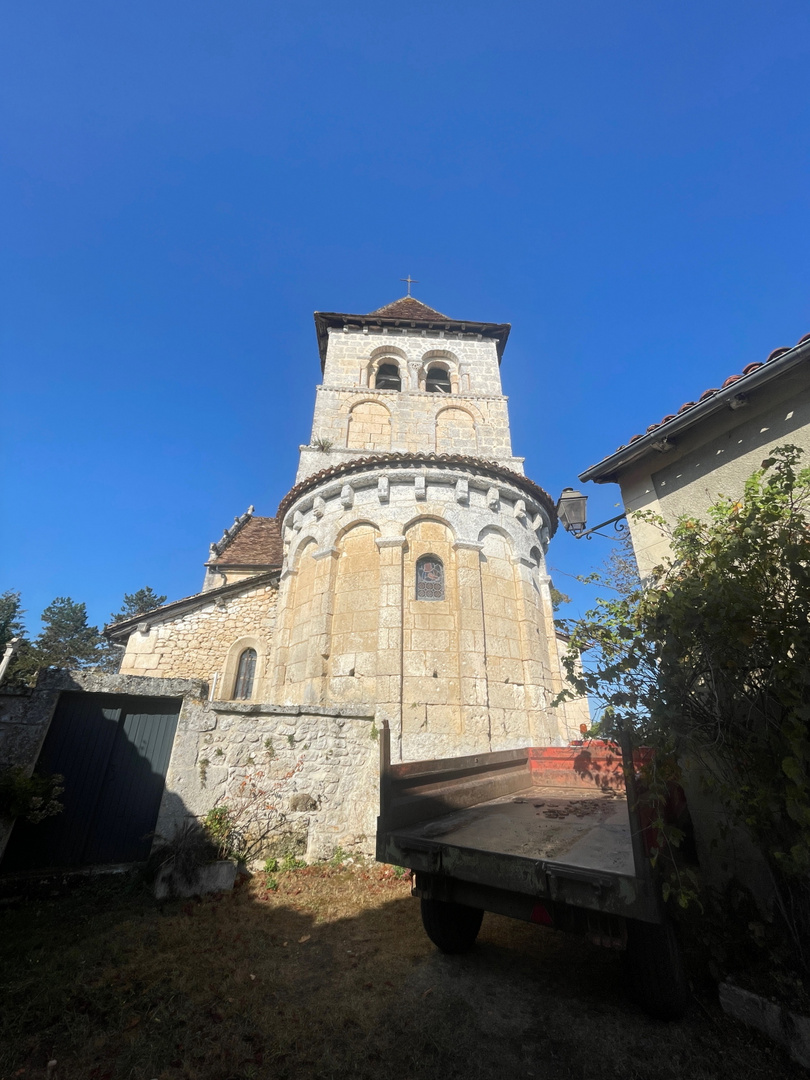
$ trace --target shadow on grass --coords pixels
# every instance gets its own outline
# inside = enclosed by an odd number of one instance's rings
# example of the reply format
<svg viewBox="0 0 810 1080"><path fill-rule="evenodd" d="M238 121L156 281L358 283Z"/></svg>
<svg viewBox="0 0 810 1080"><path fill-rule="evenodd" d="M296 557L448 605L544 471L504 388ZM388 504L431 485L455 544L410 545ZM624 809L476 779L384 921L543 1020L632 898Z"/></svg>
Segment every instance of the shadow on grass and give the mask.
<svg viewBox="0 0 810 1080"><path fill-rule="evenodd" d="M231 894L194 901L156 902L136 878L99 878L68 882L57 877L2 905L0 1077L45 1078L47 1061L58 1060L57 1080L227 1080L405 1076L419 1080L474 1080L487 1077L595 1078L716 1080L804 1075L757 1037L723 1019L714 1007L696 1006L681 1025L665 1025L647 1019L631 1005L623 987L620 958L577 939L488 915L475 950L461 957L446 957L436 952L421 930L419 906L389 868L369 867L312 867L277 875L275 891L260 874Z"/></svg>

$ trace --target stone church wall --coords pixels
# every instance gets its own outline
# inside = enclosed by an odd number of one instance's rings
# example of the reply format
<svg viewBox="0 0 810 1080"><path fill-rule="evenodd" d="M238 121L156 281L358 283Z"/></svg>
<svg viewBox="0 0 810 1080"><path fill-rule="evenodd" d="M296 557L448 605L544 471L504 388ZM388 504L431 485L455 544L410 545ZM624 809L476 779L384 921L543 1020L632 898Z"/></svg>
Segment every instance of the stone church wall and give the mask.
<svg viewBox="0 0 810 1080"><path fill-rule="evenodd" d="M323 384L318 386L310 447L302 447L297 482L322 469L368 453L403 452L427 452L470 455L494 461L520 474L523 470L523 459L513 457L509 427L507 401L502 392L496 345L492 340L439 336L435 333L394 335L330 330ZM401 391L376 387L376 370L381 363L398 368L401 380ZM425 388L428 369L437 366L447 372L453 393L428 392Z"/></svg>
<svg viewBox="0 0 810 1080"><path fill-rule="evenodd" d="M415 760L535 744L561 744L580 734L569 709L550 706L563 685L544 557L549 528L547 511L510 482L475 476L469 470L444 466L387 468L381 465L357 475L331 480L303 495L286 513L284 531L286 552L269 700L302 707L329 702L376 708L377 724L386 718L392 726L394 759ZM423 600L415 595L417 561L432 555L442 564L445 590L442 599Z"/></svg>
<svg viewBox="0 0 810 1080"><path fill-rule="evenodd" d="M225 598L212 598L210 602L164 621L144 621L143 628L135 630L129 638L120 673L156 677L201 678L213 685L216 675L215 699L228 699L232 694L238 656L245 647L254 647L258 653L253 700L264 700L267 668L276 619L278 588L272 583Z"/></svg>

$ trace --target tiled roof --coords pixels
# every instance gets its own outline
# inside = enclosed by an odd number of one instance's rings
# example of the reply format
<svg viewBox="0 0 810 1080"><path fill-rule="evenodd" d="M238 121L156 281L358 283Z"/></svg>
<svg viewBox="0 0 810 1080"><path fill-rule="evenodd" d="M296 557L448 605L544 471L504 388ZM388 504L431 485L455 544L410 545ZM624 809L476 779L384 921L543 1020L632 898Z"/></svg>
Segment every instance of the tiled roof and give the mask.
<svg viewBox="0 0 810 1080"><path fill-rule="evenodd" d="M280 503L276 518L280 524L289 508L302 494L320 485L323 481L385 465L397 468L417 465L438 466L461 466L473 472L502 479L521 488L545 508L549 515L552 536L557 528L556 506L550 495L528 478L491 461L460 455L425 453L394 452L356 458L322 470L306 478L289 491Z"/></svg>
<svg viewBox="0 0 810 1080"><path fill-rule="evenodd" d="M282 539L277 519L273 517L255 517L251 515L239 528L233 537L223 544L217 545L217 550L208 564L222 570L231 566L250 566L272 568L281 566L283 557Z"/></svg>
<svg viewBox="0 0 810 1080"><path fill-rule="evenodd" d="M421 321L433 321L437 319L443 320L449 318L411 296L405 296L368 314L380 317Z"/></svg>
<svg viewBox="0 0 810 1080"><path fill-rule="evenodd" d="M131 633L141 624L157 624L171 620L189 611L215 603L220 599L226 599L250 590L268 586L278 586L279 574L278 568L274 568L247 578L175 601L149 611L109 625L104 628L104 635L110 640L126 641Z"/></svg>
<svg viewBox="0 0 810 1080"><path fill-rule="evenodd" d="M329 329L341 329L365 327L374 330L406 332L410 329L434 331L453 334L474 335L495 341L499 360L502 356L510 330L509 324L498 324L450 318L414 298L405 296L366 315L335 312L315 312L314 317L322 366L325 362Z"/></svg>
<svg viewBox="0 0 810 1080"><path fill-rule="evenodd" d="M696 400L684 403L676 412L668 414L659 421L648 426L645 432L633 435L626 444L619 446L616 451L608 455L599 463L582 473L579 479L597 479L597 472L602 464L651 434L665 428L668 424L702 405L717 395L730 388L740 381L775 362L781 357L802 345L810 341L810 333L801 337L794 347L780 347L772 351L764 362L753 362L744 367L741 373L729 376L720 387L706 389ZM661 430L661 437L666 439L667 431ZM746 388L740 387L741 392Z"/></svg>

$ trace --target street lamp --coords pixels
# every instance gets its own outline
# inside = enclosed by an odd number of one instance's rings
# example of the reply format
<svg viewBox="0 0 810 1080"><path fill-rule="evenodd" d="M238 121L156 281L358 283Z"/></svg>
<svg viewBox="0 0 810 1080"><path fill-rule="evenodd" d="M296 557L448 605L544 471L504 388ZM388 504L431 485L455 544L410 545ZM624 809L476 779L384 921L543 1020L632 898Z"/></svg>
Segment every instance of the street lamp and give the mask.
<svg viewBox="0 0 810 1080"><path fill-rule="evenodd" d="M577 538L584 532L587 519L586 509L587 503L587 497L574 489L569 487L563 489L557 504L557 513L560 521L565 529Z"/></svg>
<svg viewBox="0 0 810 1080"><path fill-rule="evenodd" d="M587 518L586 511L587 497L579 492L572 488L564 488L561 494L556 508L559 519L566 531L570 532L576 539L590 539L594 534L605 536L598 530L612 525L617 536L606 538L617 539L626 529L626 511L587 530L585 529Z"/></svg>

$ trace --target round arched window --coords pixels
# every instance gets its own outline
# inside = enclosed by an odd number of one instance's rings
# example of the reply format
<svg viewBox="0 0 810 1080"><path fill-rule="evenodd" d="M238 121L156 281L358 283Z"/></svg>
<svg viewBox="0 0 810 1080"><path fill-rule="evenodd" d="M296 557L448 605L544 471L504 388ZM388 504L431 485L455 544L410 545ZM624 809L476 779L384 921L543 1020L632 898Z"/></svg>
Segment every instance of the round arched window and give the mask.
<svg viewBox="0 0 810 1080"><path fill-rule="evenodd" d="M450 376L448 371L441 367L436 366L432 366L427 370L425 387L428 392L432 392L450 394L452 390Z"/></svg>
<svg viewBox="0 0 810 1080"><path fill-rule="evenodd" d="M416 566L416 600L445 600L445 582L444 567L440 559L433 555L427 555L418 559Z"/></svg>
<svg viewBox="0 0 810 1080"><path fill-rule="evenodd" d="M248 699L252 697L257 655L256 650L252 648L247 648L240 654L233 698L238 699Z"/></svg>
<svg viewBox="0 0 810 1080"><path fill-rule="evenodd" d="M385 389L401 391L401 379L398 365L391 363L380 364L376 374L375 383L375 389Z"/></svg>

